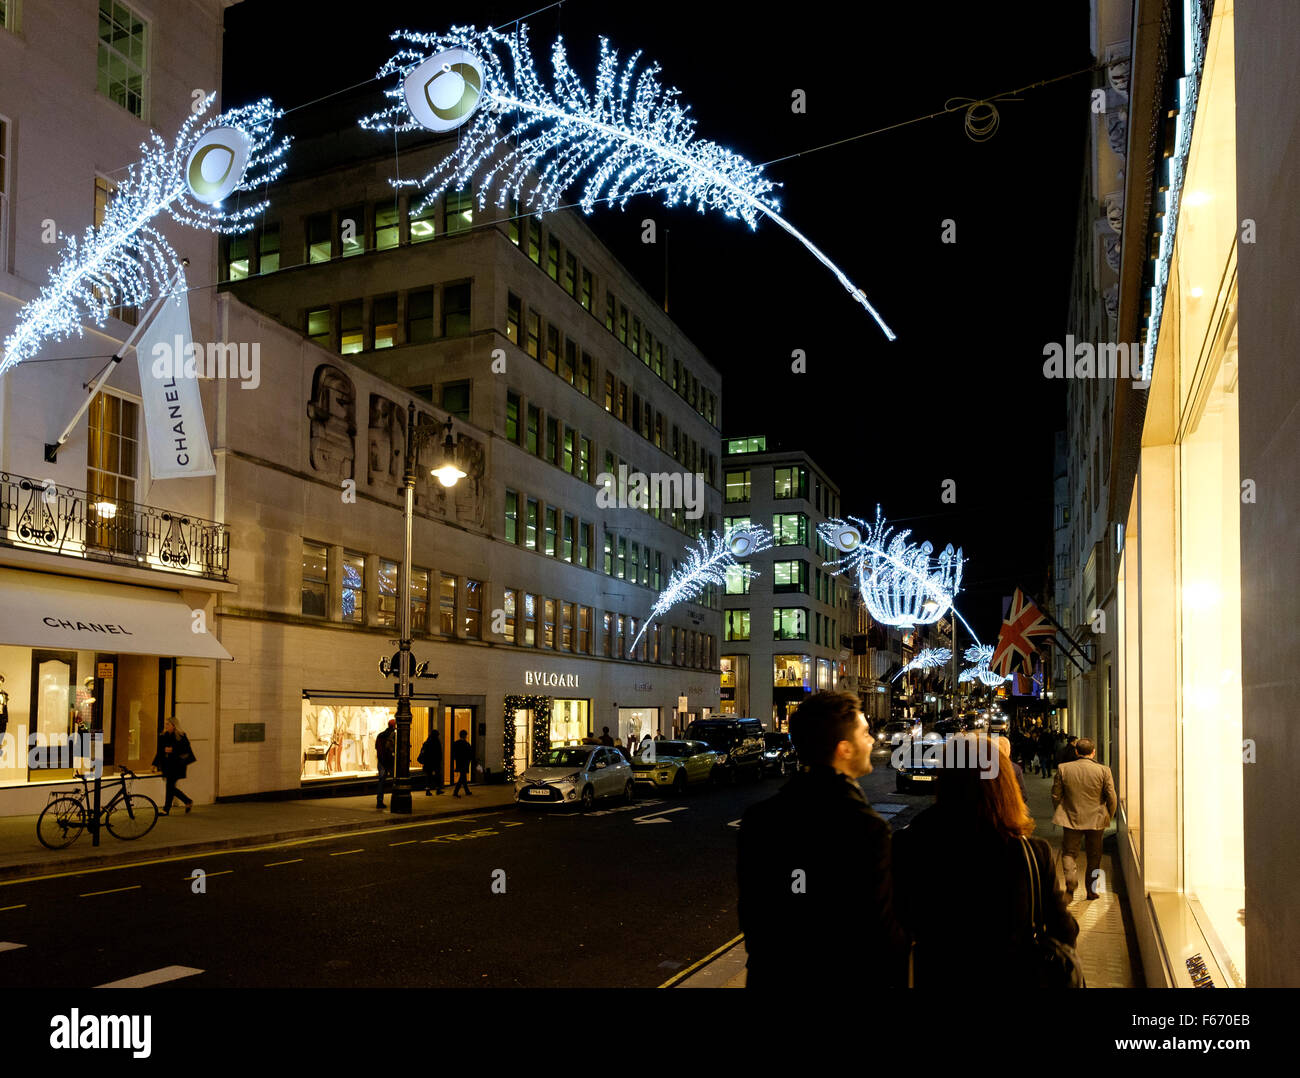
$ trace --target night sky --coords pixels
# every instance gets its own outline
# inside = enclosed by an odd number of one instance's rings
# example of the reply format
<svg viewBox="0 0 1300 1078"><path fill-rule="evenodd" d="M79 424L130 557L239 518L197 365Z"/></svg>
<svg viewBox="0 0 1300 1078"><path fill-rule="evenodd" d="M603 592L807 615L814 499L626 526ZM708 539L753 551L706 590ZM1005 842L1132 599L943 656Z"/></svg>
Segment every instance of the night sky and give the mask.
<svg viewBox="0 0 1300 1078"><path fill-rule="evenodd" d="M549 44L562 32L575 70L592 74L602 33L625 55L640 48L691 106L699 134L770 168L784 216L827 253L865 293L899 337L889 343L870 317L804 248L769 221L752 233L744 223L640 198L621 211L599 207L587 222L657 300L668 290L669 313L723 375L723 435L766 433L783 446L806 449L841 487L843 512L874 519L876 503L920 538L964 547L968 588L958 606L988 643L996 636L1001 597L1018 585L1040 593L1052 558L1052 431L1064 427L1064 391L1042 377L1043 345L1064 337L1092 75L1077 75L999 103L1000 127L988 142L972 142L958 112L786 160L777 159L943 109L949 97L987 97L1089 67L1087 0L1025 0L992 4L860 4L850 11L799 4L760 20L742 15L745 6L664 0L647 6L568 0L527 18L540 73L550 77ZM364 3L244 1L227 11L223 103L229 108L265 94L290 109L368 79L396 49L387 34L399 28L441 32L455 23L499 25L529 14L541 3L449 5L374 0ZM287 116L284 130L354 125L377 84L308 106ZM660 243L641 244L641 221L655 219ZM790 372L795 348L807 353L807 374ZM793 90L806 91L806 114L791 111ZM956 243L940 242L945 218L955 221ZM956 481L956 504L940 500L946 479Z"/></svg>

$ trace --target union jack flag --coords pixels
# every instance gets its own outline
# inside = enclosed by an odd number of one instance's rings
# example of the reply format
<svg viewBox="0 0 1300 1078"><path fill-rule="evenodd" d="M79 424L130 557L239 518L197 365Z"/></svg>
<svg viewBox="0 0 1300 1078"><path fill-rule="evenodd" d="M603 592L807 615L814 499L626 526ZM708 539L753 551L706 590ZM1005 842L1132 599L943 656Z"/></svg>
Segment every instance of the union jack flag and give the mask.
<svg viewBox="0 0 1300 1078"><path fill-rule="evenodd" d="M990 665L991 669L1005 676L1010 674L1013 660L1017 654L1032 668L1033 657L1036 649L1032 639L1044 637L1051 639L1055 633L1054 627L1032 601L1018 587L1014 592L1008 612L1001 627Z"/></svg>

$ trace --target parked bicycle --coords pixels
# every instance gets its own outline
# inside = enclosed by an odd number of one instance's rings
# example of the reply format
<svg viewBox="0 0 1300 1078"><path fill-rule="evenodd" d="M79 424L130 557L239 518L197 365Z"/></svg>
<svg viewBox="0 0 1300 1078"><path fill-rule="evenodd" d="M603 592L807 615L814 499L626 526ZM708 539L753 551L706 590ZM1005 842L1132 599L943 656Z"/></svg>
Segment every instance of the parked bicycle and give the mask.
<svg viewBox="0 0 1300 1078"><path fill-rule="evenodd" d="M119 786L115 795L101 808L97 817L92 807L88 775L77 771L74 777L82 782L82 791L56 791L38 818L37 828L39 841L49 849L65 848L77 840L87 827L101 818L110 834L121 840L139 839L153 829L159 814L158 805L147 795L127 790L127 780L135 781L137 776L125 767L120 767L119 779L109 785Z"/></svg>

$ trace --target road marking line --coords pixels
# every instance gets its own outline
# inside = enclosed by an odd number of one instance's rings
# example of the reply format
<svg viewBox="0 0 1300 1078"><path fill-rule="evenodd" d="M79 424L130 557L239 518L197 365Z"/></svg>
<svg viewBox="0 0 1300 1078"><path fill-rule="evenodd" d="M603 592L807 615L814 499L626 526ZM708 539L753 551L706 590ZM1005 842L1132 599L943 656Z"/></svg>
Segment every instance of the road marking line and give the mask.
<svg viewBox="0 0 1300 1078"><path fill-rule="evenodd" d="M340 856L362 852L365 852L363 848L359 848L353 850L343 851L339 851L331 853L330 856Z"/></svg>
<svg viewBox="0 0 1300 1078"><path fill-rule="evenodd" d="M670 988L696 970L711 961L743 940L744 936L743 932L717 948L701 959L682 970L659 987L664 988Z"/></svg>
<svg viewBox="0 0 1300 1078"><path fill-rule="evenodd" d="M289 860L270 863L265 864L264 867L274 867L296 863L300 863L305 859L301 858L297 858Z"/></svg>
<svg viewBox="0 0 1300 1078"><path fill-rule="evenodd" d="M8 906L4 907L0 907L0 912L4 912L18 909L25 908L27 904L19 904L17 905Z"/></svg>
<svg viewBox="0 0 1300 1078"><path fill-rule="evenodd" d="M204 972L203 970L184 966L168 966L131 977L97 986L99 988L143 988L200 974Z"/></svg>
<svg viewBox="0 0 1300 1078"><path fill-rule="evenodd" d="M674 822L663 818L668 814L687 810L687 806L679 806L679 807L661 810L649 814L645 816L634 818L634 822L638 824L652 824L657 823Z"/></svg>
<svg viewBox="0 0 1300 1078"><path fill-rule="evenodd" d="M204 879L227 874L232 874L234 870L226 870L207 872L197 868L195 871L204 873L202 877L191 875L183 878L185 882L192 882L198 878L204 878Z"/></svg>
<svg viewBox="0 0 1300 1078"><path fill-rule="evenodd" d="M502 814L498 809L471 815L414 822L361 830L337 832L259 844L254 846L200 851L206 857L222 856L291 848L313 843L335 841L344 836L359 836L422 827L438 826ZM82 867L62 872L0 880L0 887L28 884L73 876L79 876L182 861L193 861L196 855L193 851L170 856L120 864Z"/></svg>
<svg viewBox="0 0 1300 1078"><path fill-rule="evenodd" d="M10 942L0 942L0 952L22 949L27 946L23 944Z"/></svg>
<svg viewBox="0 0 1300 1078"><path fill-rule="evenodd" d="M405 841L391 843L387 844L391 847L417 843L416 842L420 840L403 840Z"/></svg>
<svg viewBox="0 0 1300 1078"><path fill-rule="evenodd" d="M122 892L137 889L141 889L142 885L134 885L130 886L95 892L85 893L78 897L92 897L109 894Z"/></svg>

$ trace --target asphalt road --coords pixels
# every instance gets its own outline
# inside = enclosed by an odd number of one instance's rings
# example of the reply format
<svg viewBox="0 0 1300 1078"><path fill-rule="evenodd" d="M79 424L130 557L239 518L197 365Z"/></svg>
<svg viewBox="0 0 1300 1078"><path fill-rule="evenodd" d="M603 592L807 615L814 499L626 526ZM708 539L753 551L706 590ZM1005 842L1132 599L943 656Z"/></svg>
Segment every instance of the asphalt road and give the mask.
<svg viewBox="0 0 1300 1078"><path fill-rule="evenodd" d="M776 792L781 780L767 779L732 788L695 790L684 797L642 795L632 806L600 805L589 815L513 809L302 842L227 851L0 885L0 986L84 989L139 978L173 987L655 987L736 936L735 825L747 806ZM897 795L886 761L876 760L877 771L861 780L868 797L898 828L931 800L925 795Z"/></svg>

